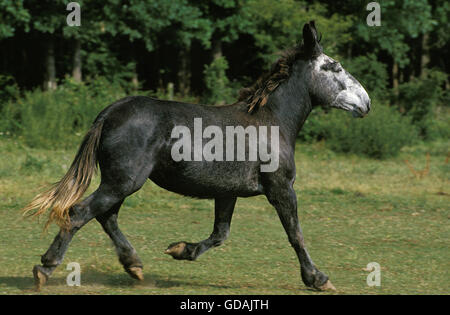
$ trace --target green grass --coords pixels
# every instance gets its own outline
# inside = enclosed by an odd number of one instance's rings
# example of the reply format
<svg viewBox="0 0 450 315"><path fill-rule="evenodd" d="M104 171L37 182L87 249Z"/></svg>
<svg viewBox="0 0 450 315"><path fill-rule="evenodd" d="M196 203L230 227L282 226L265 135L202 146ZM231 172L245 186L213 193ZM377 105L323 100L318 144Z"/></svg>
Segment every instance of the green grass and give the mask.
<svg viewBox="0 0 450 315"><path fill-rule="evenodd" d="M298 144L296 157L297 175L295 186L299 202L299 215L309 252L317 266L329 275L339 294L449 294L449 188L450 166L447 160L449 142L434 143L405 148L397 158L382 161L333 153L321 144ZM172 194L149 182L142 189L126 200L120 212L119 222L122 229L138 252L144 264L144 283L138 283L125 273L117 259L111 242L96 221L90 222L75 236L62 265L56 270L40 294L331 294L309 291L301 282L298 262L274 210L263 196L238 200L232 224L231 235L224 245L207 252L194 262L176 261L163 253L169 243L182 240L197 242L207 237L211 231L213 222L213 201L192 199ZM10 139L0 138L0 294L34 294L31 270L51 243L57 230L53 225L48 234L42 234L43 223L22 219L19 211L42 187L59 179L70 165L76 151L30 149ZM80 287L68 287L65 283L68 262L79 262L82 270ZM368 287L365 281L369 272L364 270L369 262L378 262L381 266L381 287ZM418 170L426 166L426 152L430 153L430 171L423 178L416 178L405 163L405 159ZM90 189L95 189L98 183L97 178Z"/></svg>

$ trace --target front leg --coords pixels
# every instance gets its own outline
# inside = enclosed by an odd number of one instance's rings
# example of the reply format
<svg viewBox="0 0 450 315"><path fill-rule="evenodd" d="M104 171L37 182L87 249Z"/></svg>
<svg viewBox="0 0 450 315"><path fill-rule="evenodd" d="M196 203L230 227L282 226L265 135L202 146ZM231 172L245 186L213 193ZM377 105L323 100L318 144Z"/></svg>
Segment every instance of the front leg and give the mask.
<svg viewBox="0 0 450 315"><path fill-rule="evenodd" d="M303 281L306 286L319 290L336 290L328 279L328 276L318 270L311 259L306 249L301 228L298 220L297 209L297 200L296 195L291 183L285 183L285 185L271 185L266 194L269 201L276 209L282 224L287 234L289 242L294 249L298 257L301 268L301 276Z"/></svg>
<svg viewBox="0 0 450 315"><path fill-rule="evenodd" d="M237 198L233 197L229 198L215 198L215 219L213 232L208 238L198 243L178 242L170 244L165 253L171 255L174 259L183 260L194 260L199 256L208 250L213 247L219 246L229 237L230 226L231 220Z"/></svg>

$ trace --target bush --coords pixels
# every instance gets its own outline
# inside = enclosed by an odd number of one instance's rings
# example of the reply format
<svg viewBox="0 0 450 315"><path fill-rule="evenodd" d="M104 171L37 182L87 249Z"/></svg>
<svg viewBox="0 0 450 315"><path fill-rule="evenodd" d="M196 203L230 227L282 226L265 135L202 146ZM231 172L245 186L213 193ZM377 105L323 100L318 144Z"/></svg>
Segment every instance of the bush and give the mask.
<svg viewBox="0 0 450 315"><path fill-rule="evenodd" d="M206 65L204 70L206 91L203 101L208 104L222 105L224 104L231 103L234 99L234 92L229 80L226 75L226 71L228 68L228 63L225 57L221 57L214 60L210 65Z"/></svg>
<svg viewBox="0 0 450 315"><path fill-rule="evenodd" d="M357 119L339 110L331 110L328 114L321 110L316 111L312 125L305 123L306 131L312 140L323 138L331 149L336 152L353 153L380 159L395 156L403 146L411 144L417 139L417 131L408 117L403 116L394 108L383 105L376 104L373 109L367 117L363 119ZM309 139L303 135L307 141Z"/></svg>
<svg viewBox="0 0 450 315"><path fill-rule="evenodd" d="M313 108L312 111L305 122L300 133L299 134L298 138L303 141L310 143L321 140L327 138L328 133L326 124L325 123L327 117L324 117L328 114L326 112L323 108L319 107L317 108Z"/></svg>
<svg viewBox="0 0 450 315"><path fill-rule="evenodd" d="M414 143L417 138L417 130L411 123L410 119L401 115L396 109L385 105L378 104L374 106L372 111L365 119L356 119L347 115L343 116L336 112L330 114L331 118L327 121L328 143L333 150L339 152L350 152L380 159L397 155L402 147Z"/></svg>
<svg viewBox="0 0 450 315"><path fill-rule="evenodd" d="M23 138L24 142L31 147L54 147L58 146L69 147L78 144L100 111L108 105L126 95L123 89L117 84L112 83L103 78L95 78L82 83L76 83L69 78L54 91L42 91L38 89L26 93L16 101L9 101L0 112L0 131Z"/></svg>
<svg viewBox="0 0 450 315"><path fill-rule="evenodd" d="M13 77L8 75L4 75L0 74L0 112L3 107L3 105L9 101L14 100L18 98L20 94L20 91L18 86Z"/></svg>
<svg viewBox="0 0 450 315"><path fill-rule="evenodd" d="M434 113L434 119L430 122L431 126L429 128L429 138L439 138L447 140L450 139L450 108L442 106L436 109Z"/></svg>
<svg viewBox="0 0 450 315"><path fill-rule="evenodd" d="M426 79L415 79L409 82L401 84L398 91L398 98L393 102L396 102L402 112L411 117L412 123L418 127L420 135L427 140L433 139L439 136L439 132L437 132L438 126L436 126L435 113L437 105L441 103L445 104L444 99L444 94L441 86L447 77L444 73L437 71L431 71Z"/></svg>

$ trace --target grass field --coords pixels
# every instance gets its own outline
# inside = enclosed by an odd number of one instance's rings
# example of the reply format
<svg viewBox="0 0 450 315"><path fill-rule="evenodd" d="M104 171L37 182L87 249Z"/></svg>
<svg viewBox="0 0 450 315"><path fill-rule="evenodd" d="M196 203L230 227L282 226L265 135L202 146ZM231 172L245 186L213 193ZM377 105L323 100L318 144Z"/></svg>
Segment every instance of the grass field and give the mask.
<svg viewBox="0 0 450 315"><path fill-rule="evenodd" d="M149 182L139 191L127 199L120 212L119 225L138 252L144 264L144 281L139 283L129 277L123 270L117 259L111 242L95 220L86 225L75 237L62 264L55 272L40 294L392 294L450 294L449 264L450 166L448 159L448 141L405 148L398 158L381 161L330 152L322 143L312 145L299 143L296 156L297 178L295 185L299 202L299 215L309 252L317 266L328 275L337 289L337 293L319 293L307 290L301 282L298 263L275 211L263 196L238 200L232 224L231 235L224 245L207 252L194 262L175 260L163 253L168 244L177 241L199 241L207 237L212 230L213 218L213 201L191 199L170 193ZM40 262L40 256L47 250L57 230L53 225L48 234L42 234L43 223L22 219L19 211L44 185L57 181L65 172L73 159L75 151L53 151L27 148L12 140L0 138L0 294L33 294L32 266ZM370 287L365 283L369 271L363 270L369 262L378 262L381 266L381 287ZM70 272L65 268L69 262L78 262L81 266L81 287L66 286L66 277ZM417 170L426 168L426 153L430 154L429 173L422 176L414 175L404 160ZM96 188L98 180L91 185L90 191Z"/></svg>

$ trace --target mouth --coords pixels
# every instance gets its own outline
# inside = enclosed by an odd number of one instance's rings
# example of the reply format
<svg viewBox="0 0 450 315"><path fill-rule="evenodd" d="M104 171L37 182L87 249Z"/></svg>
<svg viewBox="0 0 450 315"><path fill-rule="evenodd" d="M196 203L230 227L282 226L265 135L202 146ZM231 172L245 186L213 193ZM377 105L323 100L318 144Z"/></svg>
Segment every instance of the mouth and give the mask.
<svg viewBox="0 0 450 315"><path fill-rule="evenodd" d="M352 103L342 103L340 107L346 111L350 112L354 118L361 118L365 117L368 113L368 111L365 111L361 109L362 108Z"/></svg>
<svg viewBox="0 0 450 315"><path fill-rule="evenodd" d="M343 103L338 107L352 114L353 117L358 118L363 118L366 114L366 113L362 111L359 107L353 104L347 103Z"/></svg>
<svg viewBox="0 0 450 315"><path fill-rule="evenodd" d="M360 108L354 105L353 105L351 110L349 111L351 112L353 117L358 118L362 118L366 116L367 114L367 112L363 112Z"/></svg>
<svg viewBox="0 0 450 315"><path fill-rule="evenodd" d="M370 109L370 99L364 95L360 96L358 94L346 91L342 91L344 92L340 92L331 106L342 109L351 113L353 117L358 118L363 118L369 113Z"/></svg>

